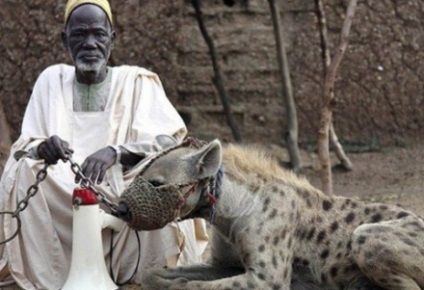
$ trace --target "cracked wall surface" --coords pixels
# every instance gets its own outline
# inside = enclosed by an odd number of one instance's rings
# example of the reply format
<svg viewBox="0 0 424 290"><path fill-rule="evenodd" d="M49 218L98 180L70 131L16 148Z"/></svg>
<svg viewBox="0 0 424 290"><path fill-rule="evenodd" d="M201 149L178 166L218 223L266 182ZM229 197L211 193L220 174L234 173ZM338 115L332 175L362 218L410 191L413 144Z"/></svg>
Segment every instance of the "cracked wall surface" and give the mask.
<svg viewBox="0 0 424 290"><path fill-rule="evenodd" d="M359 1L350 35L349 44L337 76L335 92L337 100L335 126L339 138L347 142L388 145L400 145L422 140L424 135L424 97L423 92L424 48L424 2L417 0L400 1L394 0ZM145 66L159 74L169 97L187 121L192 134L207 138L218 137L225 140L232 140L217 92L211 81L213 73L207 47L199 30L189 1L181 0L128 0L120 2L112 0L117 38L111 64L133 64ZM225 85L230 97L236 120L246 141L281 143L285 132L285 113L279 80L274 36L267 0L241 1L231 8L223 5L221 0L202 1L205 22L216 47ZM0 97L6 109L7 118L13 129L13 138L18 136L21 120L35 79L46 66L59 62L70 62L61 45L60 34L62 28L64 1L50 0L2 0L0 31L2 38L0 45ZM322 62L314 1L293 0L281 2L283 27L299 121L299 137L303 146L316 141L322 86ZM326 10L331 52L335 49L348 0L327 0Z"/></svg>

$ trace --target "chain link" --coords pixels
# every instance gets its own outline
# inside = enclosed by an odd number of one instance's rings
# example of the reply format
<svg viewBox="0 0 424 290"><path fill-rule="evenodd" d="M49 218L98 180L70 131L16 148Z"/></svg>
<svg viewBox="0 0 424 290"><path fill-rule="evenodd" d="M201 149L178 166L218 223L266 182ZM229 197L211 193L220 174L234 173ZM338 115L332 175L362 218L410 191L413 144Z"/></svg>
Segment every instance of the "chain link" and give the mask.
<svg viewBox="0 0 424 290"><path fill-rule="evenodd" d="M21 226L21 221L19 216L21 212L27 208L28 204L30 198L34 197L37 193L39 189L39 184L46 179L47 175L47 170L50 165L46 163L42 169L37 173L35 183L28 188L26 194L25 198L19 201L15 210L16 211L0 211L0 215L4 215L9 214L12 218L16 218L17 222L17 228L15 232L8 238L0 242L0 244L6 243L16 237L19 233ZM73 173L81 179L80 185L81 187L90 189L96 196L98 200L106 205L114 216L119 216L117 210L118 206L107 198L105 194L97 190L91 180L84 176L81 169L80 165L72 160L71 156L68 156L64 162L68 161L71 165L71 169Z"/></svg>
<svg viewBox="0 0 424 290"><path fill-rule="evenodd" d="M39 185L47 176L47 170L49 166L50 165L46 163L42 169L37 173L36 178L36 182L28 188L26 197L20 201L18 202L17 207L12 216L15 217L19 216L20 212L21 212L27 208L29 199L36 195L38 191L39 187Z"/></svg>
<svg viewBox="0 0 424 290"><path fill-rule="evenodd" d="M74 173L76 176L80 177L81 180L80 185L85 188L87 188L94 192L100 202L104 203L109 209L113 215L117 216L118 214L118 210L117 212L118 205L117 205L108 199L105 194L97 190L94 185L92 181L83 175L80 165L73 161L71 157L66 158L70 163L71 165L71 169Z"/></svg>
<svg viewBox="0 0 424 290"><path fill-rule="evenodd" d="M37 194L39 188L39 184L47 177L47 169L50 165L46 163L42 169L37 173L36 178L36 182L28 188L27 193L24 199L20 200L18 203L15 211L0 211L0 214L7 215L7 214L11 215L11 217L16 219L17 224L17 228L15 232L8 238L2 241L0 241L0 245L6 243L14 238L19 234L21 226L21 221L19 215L21 212L27 208L30 197L31 198Z"/></svg>

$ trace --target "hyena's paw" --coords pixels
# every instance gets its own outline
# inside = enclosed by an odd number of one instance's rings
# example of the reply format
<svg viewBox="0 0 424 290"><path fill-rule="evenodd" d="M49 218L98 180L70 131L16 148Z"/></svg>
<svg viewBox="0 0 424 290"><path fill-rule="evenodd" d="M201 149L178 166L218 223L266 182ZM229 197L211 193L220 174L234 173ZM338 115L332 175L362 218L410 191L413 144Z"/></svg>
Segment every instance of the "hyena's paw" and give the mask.
<svg viewBox="0 0 424 290"><path fill-rule="evenodd" d="M184 277L180 277L172 280L172 286L168 289L173 290L185 290L187 287L187 283L190 281L186 278Z"/></svg>
<svg viewBox="0 0 424 290"><path fill-rule="evenodd" d="M167 274L166 269L149 269L144 273L142 277L141 284L143 290L162 290L171 289L172 284L174 279L171 279L167 278Z"/></svg>

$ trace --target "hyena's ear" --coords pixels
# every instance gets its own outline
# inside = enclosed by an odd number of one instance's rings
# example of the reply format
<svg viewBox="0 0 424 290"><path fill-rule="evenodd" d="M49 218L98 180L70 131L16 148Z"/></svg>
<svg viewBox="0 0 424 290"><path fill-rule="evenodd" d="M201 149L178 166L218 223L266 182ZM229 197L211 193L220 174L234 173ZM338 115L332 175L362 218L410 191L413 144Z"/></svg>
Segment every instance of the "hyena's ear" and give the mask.
<svg viewBox="0 0 424 290"><path fill-rule="evenodd" d="M195 168L197 172L196 173L198 180L207 177L212 176L217 173L221 165L222 161L222 148L221 144L219 140L215 139L215 140L211 142L207 145L202 148L198 151L188 157L188 160L191 164L192 168Z"/></svg>

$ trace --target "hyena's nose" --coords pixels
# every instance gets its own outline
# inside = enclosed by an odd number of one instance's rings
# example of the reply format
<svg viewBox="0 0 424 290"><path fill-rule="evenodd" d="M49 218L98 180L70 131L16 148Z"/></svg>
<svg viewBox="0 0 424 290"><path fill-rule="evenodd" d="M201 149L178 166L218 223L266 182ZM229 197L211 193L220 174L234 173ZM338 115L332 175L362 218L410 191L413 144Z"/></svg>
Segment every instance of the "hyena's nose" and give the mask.
<svg viewBox="0 0 424 290"><path fill-rule="evenodd" d="M131 214L128 207L125 202L120 202L118 208L117 207L118 217L123 219L123 220L127 222L131 220Z"/></svg>

